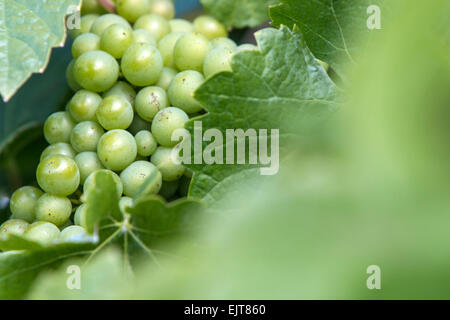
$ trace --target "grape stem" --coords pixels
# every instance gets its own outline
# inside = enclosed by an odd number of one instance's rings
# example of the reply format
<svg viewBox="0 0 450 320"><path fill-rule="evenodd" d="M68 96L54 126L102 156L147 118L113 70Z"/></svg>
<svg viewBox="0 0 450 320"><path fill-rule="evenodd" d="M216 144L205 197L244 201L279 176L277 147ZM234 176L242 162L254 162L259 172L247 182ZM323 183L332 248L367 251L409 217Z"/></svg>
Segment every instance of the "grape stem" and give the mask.
<svg viewBox="0 0 450 320"><path fill-rule="evenodd" d="M107 10L108 12L115 13L115 5L112 0L98 0L99 4Z"/></svg>

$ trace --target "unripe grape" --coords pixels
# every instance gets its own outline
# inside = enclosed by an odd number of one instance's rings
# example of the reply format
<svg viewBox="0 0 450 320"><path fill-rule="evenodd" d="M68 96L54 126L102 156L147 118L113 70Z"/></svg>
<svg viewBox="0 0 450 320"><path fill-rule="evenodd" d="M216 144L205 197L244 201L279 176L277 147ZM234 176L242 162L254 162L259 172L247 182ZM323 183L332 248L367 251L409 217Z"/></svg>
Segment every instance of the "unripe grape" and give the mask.
<svg viewBox="0 0 450 320"><path fill-rule="evenodd" d="M144 121L139 115L135 114L133 121L131 125L127 130L134 135L143 130L150 130L151 124L151 123Z"/></svg>
<svg viewBox="0 0 450 320"><path fill-rule="evenodd" d="M82 152L75 156L75 162L76 162L80 172L80 177L81 183L84 183L87 177L92 173L96 171L104 168L99 159L96 153L97 152Z"/></svg>
<svg viewBox="0 0 450 320"><path fill-rule="evenodd" d="M82 54L86 52L96 50L100 50L100 38L98 35L91 33L85 33L80 35L74 40L74 41L72 45L72 50L71 48L73 58L76 59Z"/></svg>
<svg viewBox="0 0 450 320"><path fill-rule="evenodd" d="M199 16L193 21L195 31L201 33L209 39L211 40L215 38L222 37L227 37L227 32L224 26L218 21L212 17L208 16Z"/></svg>
<svg viewBox="0 0 450 320"><path fill-rule="evenodd" d="M81 17L80 22L80 28L78 29L73 29L69 30L70 35L72 39L76 39L79 35L90 32L91 27L94 22L99 16L98 14L86 14Z"/></svg>
<svg viewBox="0 0 450 320"><path fill-rule="evenodd" d="M199 33L187 33L179 38L174 48L174 59L176 67L180 70L194 70L199 72L203 72L203 65L204 61L210 50L210 46L209 41L206 37Z"/></svg>
<svg viewBox="0 0 450 320"><path fill-rule="evenodd" d="M68 196L76 191L80 182L80 172L74 160L68 157L60 155L48 157L46 159L42 160L38 166L36 175L38 184L45 192L59 196Z"/></svg>
<svg viewBox="0 0 450 320"><path fill-rule="evenodd" d="M183 128L185 124L189 119L188 115L182 110L178 108L174 107L169 107L164 109L157 113L152 123L151 131L154 137L159 144L166 147L171 147L176 145L180 141L172 141L172 135L175 130Z"/></svg>
<svg viewBox="0 0 450 320"><path fill-rule="evenodd" d="M152 132L145 130L143 130L138 132L135 136L135 138L137 146L137 150L138 154L139 155L143 157L149 157L155 152L158 145L155 139L151 133Z"/></svg>
<svg viewBox="0 0 450 320"><path fill-rule="evenodd" d="M72 158L74 158L76 154L75 150L74 150L70 144L66 143L58 143L50 145L42 152L40 159L40 161L41 161L51 156L60 155L66 156Z"/></svg>
<svg viewBox="0 0 450 320"><path fill-rule="evenodd" d="M91 33L94 33L98 35L98 36L102 36L103 33L110 25L118 23L130 27L130 24L122 17L118 15L109 13L110 14L105 14L99 17L94 21L90 30Z"/></svg>
<svg viewBox="0 0 450 320"><path fill-rule="evenodd" d="M132 41L133 43L137 43L141 42L143 43L147 43L156 47L157 46L157 42L154 36L146 30L142 29L137 29L132 32Z"/></svg>
<svg viewBox="0 0 450 320"><path fill-rule="evenodd" d="M172 1L168 0L153 0L149 3L151 3L151 7L150 12L161 16L169 20L174 18L175 14L175 9L173 4Z"/></svg>
<svg viewBox="0 0 450 320"><path fill-rule="evenodd" d="M178 189L179 184L179 180L174 180L176 181L164 181L162 184L161 191L160 189L159 194L167 200L170 200L176 193Z"/></svg>
<svg viewBox="0 0 450 320"><path fill-rule="evenodd" d="M105 130L120 129L127 129L131 124L133 120L134 112L132 106L127 99L122 96L116 95L111 95L103 99L103 100L98 108L96 115L99 122Z"/></svg>
<svg viewBox="0 0 450 320"><path fill-rule="evenodd" d="M174 52L174 48L179 38L185 34L184 32L171 32L165 36L159 41L158 45L158 49L163 59L164 65L168 67L175 67L174 58L173 60Z"/></svg>
<svg viewBox="0 0 450 320"><path fill-rule="evenodd" d="M116 58L121 58L126 49L132 44L132 31L131 27L125 26L122 24L113 24L106 29L103 33L100 40L100 46L102 50L107 52Z"/></svg>
<svg viewBox="0 0 450 320"><path fill-rule="evenodd" d="M116 82L119 76L119 66L115 58L103 51L99 51L95 50L84 53L76 59L74 67L74 76L77 82L85 89L96 92L102 92L111 88Z"/></svg>
<svg viewBox="0 0 450 320"><path fill-rule="evenodd" d="M158 147L156 151L151 158L151 161L158 169L161 172L163 181L174 181L179 179L184 175L185 167L181 164L177 164L174 160L172 150L174 149L163 147Z"/></svg>
<svg viewBox="0 0 450 320"><path fill-rule="evenodd" d="M71 202L68 198L64 197L60 197L48 194L43 194L39 199L36 204L36 210L35 212L37 220L42 221L50 222L59 227L65 224L69 219L72 212L72 206Z"/></svg>
<svg viewBox="0 0 450 320"><path fill-rule="evenodd" d="M86 231L83 227L72 225L73 226L69 226L63 229L60 234L59 237L60 240L64 241L68 240L72 238L81 238L87 235Z"/></svg>
<svg viewBox="0 0 450 320"><path fill-rule="evenodd" d="M104 8L102 7L98 1L99 0L82 0L81 11L81 15L90 14L102 14L106 12Z"/></svg>
<svg viewBox="0 0 450 320"><path fill-rule="evenodd" d="M66 81L69 87L72 91L77 91L82 88L81 87L76 80L74 75L74 71L73 69L75 64L75 60L72 60L67 67L65 75L66 77Z"/></svg>
<svg viewBox="0 0 450 320"><path fill-rule="evenodd" d="M259 51L258 47L252 44L243 44L239 46L238 45L237 50L238 52L253 51Z"/></svg>
<svg viewBox="0 0 450 320"><path fill-rule="evenodd" d="M119 15L123 17L129 21L129 22L133 23L142 15L150 13L151 6L149 0L117 0L116 5L116 9Z"/></svg>
<svg viewBox="0 0 450 320"><path fill-rule="evenodd" d="M31 241L38 242L43 245L47 245L50 244L59 237L60 231L57 226L49 222L40 221L32 224L28 228L24 235L27 239Z"/></svg>
<svg viewBox="0 0 450 320"><path fill-rule="evenodd" d="M179 108L190 114L198 112L202 110L201 104L194 98L194 94L198 87L204 82L204 78L202 74L196 71L192 71L188 70L180 73L175 76L170 85L168 91L168 95L169 99L174 106Z"/></svg>
<svg viewBox="0 0 450 320"><path fill-rule="evenodd" d="M137 114L144 120L149 122L152 121L156 114L161 110L169 106L169 101L165 90L159 87L153 86L141 89L136 96L135 107Z"/></svg>
<svg viewBox="0 0 450 320"><path fill-rule="evenodd" d="M87 228L86 221L86 213L87 205L85 204L81 204L76 210L74 216L74 221L75 225L80 226L84 228Z"/></svg>
<svg viewBox="0 0 450 320"><path fill-rule="evenodd" d="M101 172L110 175L115 183L118 196L120 197L122 195L123 191L123 185L121 180L119 176L114 172L110 170L106 169L100 169L90 174L86 180L83 186L83 192L86 193L92 188L95 187L95 178L97 174Z"/></svg>
<svg viewBox="0 0 450 320"><path fill-rule="evenodd" d="M114 171L121 171L131 164L136 159L137 153L137 146L134 137L128 132L124 130L116 129L107 132L101 137L97 147L97 153L100 160L105 167Z"/></svg>
<svg viewBox="0 0 450 320"><path fill-rule="evenodd" d="M155 166L151 163L147 161L137 161L133 163L122 172L120 176L124 189L124 193L126 196L133 197L135 196L141 187L146 182L148 183L145 189L144 194L156 194L159 192L162 183L161 174ZM149 177L151 180L150 182L146 181Z"/></svg>
<svg viewBox="0 0 450 320"><path fill-rule="evenodd" d="M92 121L85 121L77 124L73 130L70 139L72 147L78 152L92 151L96 151L97 145L99 140L104 132L103 128L97 123Z"/></svg>
<svg viewBox="0 0 450 320"><path fill-rule="evenodd" d="M135 99L136 95L136 92L131 85L130 85L126 82L122 81L118 81L112 88L103 94L103 98L110 97L108 96L114 95L118 95L123 97L128 100L128 101L133 107Z"/></svg>
<svg viewBox="0 0 450 320"><path fill-rule="evenodd" d="M167 91L171 82L178 72L175 69L167 67L164 67L162 71L161 75L157 83L156 82L156 86L160 87L165 90Z"/></svg>
<svg viewBox="0 0 450 320"><path fill-rule="evenodd" d="M38 200L43 194L41 190L37 188L29 186L25 186L16 190L11 197L10 204L10 208L12 215L13 219L19 219L24 220L28 222L33 222L35 218L35 210L36 204Z"/></svg>
<svg viewBox="0 0 450 320"><path fill-rule="evenodd" d="M73 225L73 223L69 218L63 225L59 227L60 229L61 230L68 227Z"/></svg>
<svg viewBox="0 0 450 320"><path fill-rule="evenodd" d="M132 84L136 86L146 86L155 84L158 80L161 74L163 66L163 60L158 50L153 46L147 43L134 43L126 50L122 58L121 63L122 72L127 80Z"/></svg>
<svg viewBox="0 0 450 320"><path fill-rule="evenodd" d="M234 54L232 50L222 47L218 47L220 48L213 49L208 55L205 59L203 69L205 77L207 78L224 71L231 71L231 65L230 65L233 54Z"/></svg>
<svg viewBox="0 0 450 320"><path fill-rule="evenodd" d="M237 50L237 46L235 42L231 39L224 37L217 37L219 38L212 39L210 42L211 48L214 49L221 47L227 48L233 51Z"/></svg>
<svg viewBox="0 0 450 320"><path fill-rule="evenodd" d="M27 230L29 226L29 222L19 219L12 219L5 221L0 227L0 235L5 234L10 234L17 235L19 236L24 234Z"/></svg>
<svg viewBox="0 0 450 320"><path fill-rule="evenodd" d="M87 121L96 121L96 112L98 107L102 100L101 96L94 92L86 90L78 90L72 98L69 103L69 112L73 119L78 122Z"/></svg>
<svg viewBox="0 0 450 320"><path fill-rule="evenodd" d="M44 134L45 138L49 144L52 144L60 142L70 142L70 136L71 132L75 125L69 114L67 112L61 111L62 112L57 112L50 115L47 119L44 124Z"/></svg>
<svg viewBox="0 0 450 320"><path fill-rule="evenodd" d="M184 19L174 19L169 21L169 24L171 28L171 32L195 32L193 24L189 21Z"/></svg>
<svg viewBox="0 0 450 320"><path fill-rule="evenodd" d="M158 15L154 14L147 14L138 18L138 19L134 25L134 29L144 29L146 30L155 37L156 41L158 41L171 31L169 22L164 18Z"/></svg>
<svg viewBox="0 0 450 320"><path fill-rule="evenodd" d="M134 201L132 198L128 197L122 197L119 202L119 207L123 215L124 215L128 214L127 210L129 209L127 208L133 207L134 203Z"/></svg>

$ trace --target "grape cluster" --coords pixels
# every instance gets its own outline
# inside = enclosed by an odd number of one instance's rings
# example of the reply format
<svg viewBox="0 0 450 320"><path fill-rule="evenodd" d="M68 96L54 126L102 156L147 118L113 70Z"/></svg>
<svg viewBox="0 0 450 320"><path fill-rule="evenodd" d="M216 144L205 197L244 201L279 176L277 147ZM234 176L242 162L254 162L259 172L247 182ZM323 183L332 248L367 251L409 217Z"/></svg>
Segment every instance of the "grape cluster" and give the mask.
<svg viewBox="0 0 450 320"><path fill-rule="evenodd" d="M188 119L204 112L201 105L194 99L193 93L206 79L219 72L230 70L230 60L235 52L257 50L256 46L245 44L238 47L228 36L225 27L212 17L200 16L192 22L182 19L174 19L174 8L171 0L115 0L117 14L106 13L96 0L85 0L82 7L81 28L71 31L73 61L68 65L66 76L68 84L75 92L63 111L50 115L44 125L44 135L49 145L42 153L35 177L40 188L28 186L16 190L12 196L10 206L12 217L0 227L0 233L18 234L42 243L49 243L59 239L67 239L86 232L86 207L83 195L93 184L95 174L100 171L111 175L117 186L122 210L133 203L132 199L139 191L148 194L159 194L168 200L186 195L192 173L183 166L172 161L171 153L177 142L170 139L175 129L183 128ZM141 187L147 181L144 191Z"/></svg>

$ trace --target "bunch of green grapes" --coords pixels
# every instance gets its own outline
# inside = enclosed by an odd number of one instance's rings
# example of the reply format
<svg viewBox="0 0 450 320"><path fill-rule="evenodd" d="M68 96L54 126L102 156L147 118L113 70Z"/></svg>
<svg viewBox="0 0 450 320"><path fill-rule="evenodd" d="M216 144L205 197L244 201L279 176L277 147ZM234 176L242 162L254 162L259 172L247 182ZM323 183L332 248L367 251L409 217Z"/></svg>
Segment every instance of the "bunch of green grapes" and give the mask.
<svg viewBox="0 0 450 320"><path fill-rule="evenodd" d="M50 115L44 125L44 135L49 145L42 153L36 174L39 188L28 186L19 189L12 195L10 206L12 217L0 227L0 233L18 234L45 244L85 234L86 208L82 195L93 183L95 174L100 170L111 175L116 183L122 204L132 205L132 200L145 181L147 186L143 192L147 194L158 194L168 200L186 196L192 173L182 165L174 162L171 155L178 142L171 139L173 131L183 128L188 119L205 111L193 96L194 91L208 78L219 72L231 70L230 59L236 51L257 50L256 46L245 44L238 47L227 35L226 28L211 16L199 16L192 23L183 19L174 19L174 4L168 0L115 0L117 14L108 13L94 0L84 0L82 8L81 29L71 31L73 60L68 66L66 74L68 84L75 92L64 110Z"/></svg>

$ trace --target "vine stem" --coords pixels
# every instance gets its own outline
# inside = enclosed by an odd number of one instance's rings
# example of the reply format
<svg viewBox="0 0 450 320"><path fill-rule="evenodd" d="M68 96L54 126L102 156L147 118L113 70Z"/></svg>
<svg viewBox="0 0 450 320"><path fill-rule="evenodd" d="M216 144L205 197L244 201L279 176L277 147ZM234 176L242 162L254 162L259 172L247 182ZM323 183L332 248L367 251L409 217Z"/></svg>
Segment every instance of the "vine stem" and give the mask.
<svg viewBox="0 0 450 320"><path fill-rule="evenodd" d="M115 5L112 0L98 0L99 4L107 10L108 12L115 13Z"/></svg>

